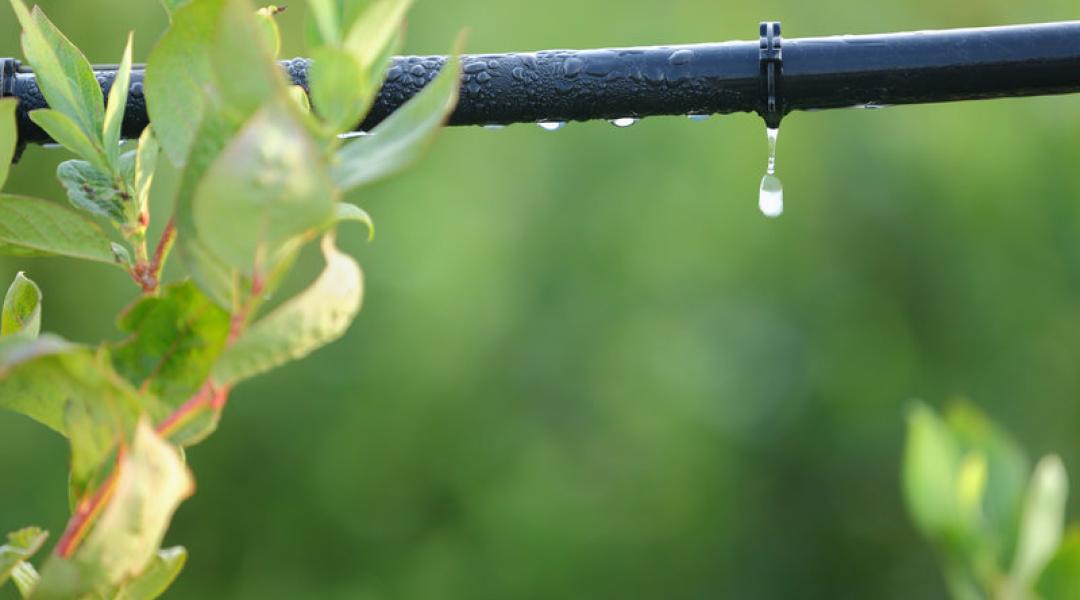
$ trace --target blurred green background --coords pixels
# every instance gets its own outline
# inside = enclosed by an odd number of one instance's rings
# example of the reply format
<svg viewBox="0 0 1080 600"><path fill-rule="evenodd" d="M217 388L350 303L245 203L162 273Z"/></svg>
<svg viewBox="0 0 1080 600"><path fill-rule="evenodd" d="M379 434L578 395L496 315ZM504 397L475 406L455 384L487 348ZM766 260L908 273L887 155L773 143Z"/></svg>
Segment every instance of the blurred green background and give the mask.
<svg viewBox="0 0 1080 600"><path fill-rule="evenodd" d="M524 124L498 131L449 129L423 163L406 176L354 195L379 224L377 242L365 245L360 228L344 233L344 244L366 266L366 306L345 341L236 391L218 435L189 453L200 489L181 509L167 541L188 546L192 558L169 598L499 599L504 598L937 598L944 594L932 555L904 515L897 482L906 403L917 396L936 404L959 394L973 398L1035 454L1056 449L1080 480L1080 103L1076 96L792 115L781 129L779 164L789 208L781 220L767 221L756 210L756 187L765 166L765 129L758 117L654 118L622 131L603 123L574 124L555 134ZM461 26L472 27L469 49L479 52L751 39L762 19L782 19L791 37L1076 19L1076 1L959 0L768 2L572 0L420 1L411 18L408 52L441 53ZM66 442L24 418L0 413L0 531L37 523L58 533L66 518ZM58 260L3 260L0 280L23 268L45 289L45 327L87 343L117 336L111 317L134 296L134 287L113 269ZM137 61L166 24L162 10L151 0L39 0L45 11L97 62L116 62L128 28L137 30ZM9 191L61 198L53 171L66 152L32 147L12 175ZM302 55L303 1L285 13L286 55ZM19 55L14 18L0 18L0 55ZM1080 518L1080 494L1074 494L1071 515Z"/></svg>

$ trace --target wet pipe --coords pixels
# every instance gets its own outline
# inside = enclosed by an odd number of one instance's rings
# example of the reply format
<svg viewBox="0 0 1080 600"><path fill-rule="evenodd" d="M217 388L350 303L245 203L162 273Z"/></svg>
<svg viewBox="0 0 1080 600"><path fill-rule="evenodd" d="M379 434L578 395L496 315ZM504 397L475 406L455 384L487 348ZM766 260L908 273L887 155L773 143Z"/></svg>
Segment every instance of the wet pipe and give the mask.
<svg viewBox="0 0 1080 600"><path fill-rule="evenodd" d="M783 40L778 22L760 23L757 41L633 48L477 55L463 56L462 97L449 122L450 126L575 121L668 115L757 112L773 127L790 111L914 104L1080 92L1080 21L1029 25ZM395 57L373 110L359 129L372 129L427 84L445 63L445 57ZM48 143L48 137L25 116L28 111L46 106L33 73L13 59L0 60L0 94L20 98L19 127L21 143ZM140 68L133 73L124 129L126 136L136 136L148 122ZM282 63L293 82L306 87L310 61L300 58ZM107 91L115 74L112 67L96 67L100 84Z"/></svg>

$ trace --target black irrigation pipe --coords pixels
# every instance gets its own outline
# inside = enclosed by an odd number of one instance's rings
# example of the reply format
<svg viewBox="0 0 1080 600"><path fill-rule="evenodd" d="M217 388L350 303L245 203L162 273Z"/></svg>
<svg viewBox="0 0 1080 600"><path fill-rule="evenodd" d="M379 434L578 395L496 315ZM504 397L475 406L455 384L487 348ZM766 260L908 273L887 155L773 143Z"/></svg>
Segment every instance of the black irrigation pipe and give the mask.
<svg viewBox="0 0 1080 600"><path fill-rule="evenodd" d="M478 55L464 56L461 101L450 119L449 125L477 125L551 121L577 121L663 115L757 112L773 127L790 111L925 103L1080 92L1080 21L1020 26L781 40L778 23L761 23L759 41L635 48ZM374 109L360 129L372 128L426 85L444 64L445 57L395 57ZM47 136L26 117L27 111L46 106L33 74L13 59L2 59L0 94L20 98L19 133L23 144L49 142ZM136 136L148 122L140 69L133 73L124 129L125 136ZM282 64L295 83L306 86L309 61L300 57ZM99 81L106 91L111 85L115 67L97 67Z"/></svg>

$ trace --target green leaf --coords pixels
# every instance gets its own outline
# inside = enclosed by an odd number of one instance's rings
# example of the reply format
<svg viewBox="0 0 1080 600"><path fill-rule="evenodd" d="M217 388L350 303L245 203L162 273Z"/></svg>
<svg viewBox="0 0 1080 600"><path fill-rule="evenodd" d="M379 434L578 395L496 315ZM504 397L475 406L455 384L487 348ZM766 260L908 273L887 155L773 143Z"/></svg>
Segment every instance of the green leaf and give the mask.
<svg viewBox="0 0 1080 600"><path fill-rule="evenodd" d="M339 3L334 0L309 0L309 45L315 48L325 45L330 46L338 46L342 40L342 30L340 20L341 16Z"/></svg>
<svg viewBox="0 0 1080 600"><path fill-rule="evenodd" d="M1009 568L1016 540L1022 502L1030 471L1030 464L1024 452L1013 438L998 428L982 413L966 402L952 404L945 414L945 422L966 454L977 454L983 457L986 463L985 491L973 517L967 520L974 529L973 547L992 554L995 568L1003 572Z"/></svg>
<svg viewBox="0 0 1080 600"><path fill-rule="evenodd" d="M41 316L41 303L42 295L40 290L36 284L25 276L23 272L18 272L7 293L0 316L0 337L4 336L17 335L30 338L35 338L40 334Z"/></svg>
<svg viewBox="0 0 1080 600"><path fill-rule="evenodd" d="M309 72L309 80L312 106L314 110L332 133L351 130L360 123L362 117L369 108L367 98L373 98L374 94L365 90L368 84L363 67L351 54L341 49L330 47L323 47L312 52L313 63Z"/></svg>
<svg viewBox="0 0 1080 600"><path fill-rule="evenodd" d="M109 172L108 161L100 143L89 137L81 130L74 120L59 111L51 109L39 109L29 113L30 119L47 133L52 139L80 157L91 163L102 172Z"/></svg>
<svg viewBox="0 0 1080 600"><path fill-rule="evenodd" d="M175 447L161 439L147 420L143 420L137 427L130 451L121 460L118 466L119 476L111 499L92 530L74 555L75 561L98 568L108 585L118 585L143 573L152 563L174 512L181 502L194 492L193 479Z"/></svg>
<svg viewBox="0 0 1080 600"><path fill-rule="evenodd" d="M232 384L259 374L292 360L297 360L342 336L360 309L363 289L362 275L359 267L353 259L337 250L332 235L323 237L322 250L327 263L324 271L307 290L279 307L254 325L223 353L213 370L215 380L225 384Z"/></svg>
<svg viewBox="0 0 1080 600"><path fill-rule="evenodd" d="M225 0L213 46L210 51L210 58L215 78L214 84L226 112L235 112L242 119L260 109L271 99L287 97L285 73L276 62L259 22L260 17L255 14L248 0Z"/></svg>
<svg viewBox="0 0 1080 600"><path fill-rule="evenodd" d="M202 0L192 3L166 0L166 6L174 9L172 24L151 53L146 69L144 84L148 112L164 152L175 165L180 166L185 163L207 110L207 100L204 91L213 74L209 57L225 0Z"/></svg>
<svg viewBox="0 0 1080 600"><path fill-rule="evenodd" d="M261 8L256 11L257 22L264 37L265 46L270 52L270 56L275 59L279 56L281 48L281 32L275 17L286 9L286 7L272 5Z"/></svg>
<svg viewBox="0 0 1080 600"><path fill-rule="evenodd" d="M13 98L2 98L0 102L0 189L5 185L18 143L18 134L15 114L18 104L18 100Z"/></svg>
<svg viewBox="0 0 1080 600"><path fill-rule="evenodd" d="M1068 483L1064 465L1059 457L1052 455L1043 458L1035 468L1024 504L1016 556L1011 573L1012 582L1027 590L1056 552L1063 536Z"/></svg>
<svg viewBox="0 0 1080 600"><path fill-rule="evenodd" d="M195 395L205 382L215 361L223 349L230 327L230 315L216 305L190 281L165 287L160 296L143 298L126 310L119 319L119 328L130 336L112 348L113 363L117 370L137 387L149 391L170 407L177 407Z"/></svg>
<svg viewBox="0 0 1080 600"><path fill-rule="evenodd" d="M199 287L221 307L232 309L235 280L234 272L215 256L199 238L195 225L192 207L192 199L206 172L238 129L217 113L209 113L202 124L189 158L187 167L182 176L175 212L175 220L178 236L177 246L179 254Z"/></svg>
<svg viewBox="0 0 1080 600"><path fill-rule="evenodd" d="M122 124L129 92L132 58L133 33L129 33L126 45L117 72L109 93L104 119L102 139L110 165L116 170L118 158Z"/></svg>
<svg viewBox="0 0 1080 600"><path fill-rule="evenodd" d="M188 555L186 550L182 547L174 547L166 549L159 550L151 563L143 573L124 585L113 600L153 600L161 596L168 588L176 578L185 565Z"/></svg>
<svg viewBox="0 0 1080 600"><path fill-rule="evenodd" d="M1080 528L1073 527L1069 530L1054 556L1041 574L1035 588L1042 600L1074 600L1080 597Z"/></svg>
<svg viewBox="0 0 1080 600"><path fill-rule="evenodd" d="M339 153L333 171L333 179L345 191L386 178L404 169L420 158L433 141L440 128L457 103L460 66L456 57L451 57L437 77L416 96L381 123L372 131L373 135L355 138L345 145Z"/></svg>
<svg viewBox="0 0 1080 600"><path fill-rule="evenodd" d="M54 26L36 5L31 13L20 0L10 0L23 30L22 45L25 56L34 69L42 92L50 107L70 117L89 140L99 141L104 119L104 99L98 82L86 57Z"/></svg>
<svg viewBox="0 0 1080 600"><path fill-rule="evenodd" d="M18 565L32 556L41 548L48 536L47 532L35 527L29 527L12 533L7 536L8 541L6 545L0 546L0 585L4 584Z"/></svg>
<svg viewBox="0 0 1080 600"><path fill-rule="evenodd" d="M116 181L109 175L88 162L80 160L69 160L60 164L57 169L57 176L67 192L69 199L74 206L97 216L104 217L118 223L124 223L127 219L126 215L131 199L127 192L117 188Z"/></svg>
<svg viewBox="0 0 1080 600"><path fill-rule="evenodd" d="M309 8L305 34L309 48L316 48L324 46L340 46L344 38L344 32L348 31L361 15L372 4L371 0L309 0Z"/></svg>
<svg viewBox="0 0 1080 600"><path fill-rule="evenodd" d="M159 546L174 512L181 502L193 493L193 480L177 449L157 435L147 419L142 419L135 429L130 449L122 455L117 465L117 474L110 498L88 535L69 560L54 557L45 565L36 599L81 598L89 594L105 595L153 568Z"/></svg>
<svg viewBox="0 0 1080 600"><path fill-rule="evenodd" d="M373 220L367 212L355 205L346 203L338 203L336 206L335 224L352 221L361 223L368 229L368 242L374 240L375 234L375 226Z"/></svg>
<svg viewBox="0 0 1080 600"><path fill-rule="evenodd" d="M134 165L133 186L137 205L136 214L148 214L150 192L160 153L160 147L152 127L147 127L140 136L136 151Z"/></svg>
<svg viewBox="0 0 1080 600"><path fill-rule="evenodd" d="M413 0L375 0L350 27L345 39L344 43L365 68L373 67L384 54L387 47L392 44L402 25Z"/></svg>
<svg viewBox="0 0 1080 600"><path fill-rule="evenodd" d="M903 490L909 513L922 533L933 540L939 540L957 527L958 515L955 491L960 459L960 450L955 440L943 421L928 407L920 403L914 406L908 413L908 431L903 463Z"/></svg>
<svg viewBox="0 0 1080 600"><path fill-rule="evenodd" d="M66 436L65 409L71 401L107 404L119 414L135 415L147 408L160 414L160 409L146 399L137 397L134 391L112 369L107 357L89 348L70 343L54 335L45 334L35 339L13 336L0 338L0 407L23 414Z"/></svg>
<svg viewBox="0 0 1080 600"><path fill-rule="evenodd" d="M299 237L331 221L334 214L335 196L319 151L287 100L273 102L255 115L232 141L207 172L196 192L192 206L194 221L200 241L227 265L249 276L272 268L284 248Z"/></svg>
<svg viewBox="0 0 1080 600"><path fill-rule="evenodd" d="M13 247L38 254L59 255L111 264L118 264L110 246L109 240L97 226L69 209L41 199L0 194L0 246Z"/></svg>

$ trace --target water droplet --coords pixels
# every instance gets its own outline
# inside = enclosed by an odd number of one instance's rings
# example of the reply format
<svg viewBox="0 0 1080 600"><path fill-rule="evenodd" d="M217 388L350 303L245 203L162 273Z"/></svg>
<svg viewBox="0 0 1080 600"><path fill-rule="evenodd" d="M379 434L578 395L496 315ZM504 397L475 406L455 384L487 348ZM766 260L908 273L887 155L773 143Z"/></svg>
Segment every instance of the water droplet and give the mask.
<svg viewBox="0 0 1080 600"><path fill-rule="evenodd" d="M504 129L507 125L503 124L492 123L484 125L484 128L490 130L499 130Z"/></svg>
<svg viewBox="0 0 1080 600"><path fill-rule="evenodd" d="M669 58L670 64L675 66L687 64L693 59L693 51L688 49L681 49L674 52Z"/></svg>
<svg viewBox="0 0 1080 600"><path fill-rule="evenodd" d="M766 217L773 218L779 217L783 213L784 207L782 183L776 175L776 149L779 131L775 128L767 128L768 146L768 156L767 171L761 181L759 193L759 208Z"/></svg>
<svg viewBox="0 0 1080 600"><path fill-rule="evenodd" d="M613 125L620 128L626 128L631 126L637 123L639 119L631 117L624 117L610 120L609 122Z"/></svg>
<svg viewBox="0 0 1080 600"><path fill-rule="evenodd" d="M697 122L703 122L708 120L712 116L708 114L690 114L686 116L692 121Z"/></svg>
<svg viewBox="0 0 1080 600"><path fill-rule="evenodd" d="M543 129L547 131L558 131L566 126L566 122L556 121L541 121L543 122L538 122L538 126Z"/></svg>
<svg viewBox="0 0 1080 600"><path fill-rule="evenodd" d="M874 102L868 102L870 103L860 104L855 105L851 108L866 110L878 110L883 109L888 107L888 105Z"/></svg>

